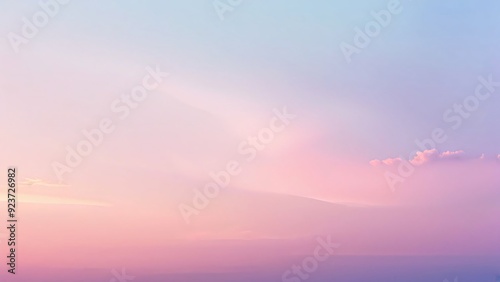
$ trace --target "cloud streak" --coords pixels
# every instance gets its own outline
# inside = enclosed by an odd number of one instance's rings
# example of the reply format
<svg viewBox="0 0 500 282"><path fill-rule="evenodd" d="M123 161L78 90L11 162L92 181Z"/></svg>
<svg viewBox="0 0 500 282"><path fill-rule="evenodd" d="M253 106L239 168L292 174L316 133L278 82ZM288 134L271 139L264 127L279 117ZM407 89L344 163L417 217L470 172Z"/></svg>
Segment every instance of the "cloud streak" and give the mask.
<svg viewBox="0 0 500 282"><path fill-rule="evenodd" d="M418 151L413 158L408 161L415 166L421 166L427 164L443 161L463 161L472 159L473 158L468 158L463 150L451 151L445 151L440 153L437 149L432 149L430 150ZM405 160L401 159L403 158L398 157L396 158L389 158L380 160L378 159L371 160L369 163L370 165L375 167L384 165L389 166L398 165ZM483 153L479 159L485 159L485 155ZM500 159L500 155L498 155L496 159Z"/></svg>

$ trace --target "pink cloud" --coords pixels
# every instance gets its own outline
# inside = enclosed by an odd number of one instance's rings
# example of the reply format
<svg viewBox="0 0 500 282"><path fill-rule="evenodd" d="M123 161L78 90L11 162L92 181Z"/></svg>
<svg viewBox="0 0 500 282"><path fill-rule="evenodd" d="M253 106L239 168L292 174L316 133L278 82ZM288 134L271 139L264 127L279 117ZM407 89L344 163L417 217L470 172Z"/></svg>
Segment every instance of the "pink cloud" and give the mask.
<svg viewBox="0 0 500 282"><path fill-rule="evenodd" d="M433 150L426 150L422 152L417 152L413 159L409 161L412 163L412 164L418 166L418 165L422 165L431 161L439 158L439 154L437 150L435 149L431 149Z"/></svg>
<svg viewBox="0 0 500 282"><path fill-rule="evenodd" d="M401 158L387 158L389 159L379 160L374 160L370 161L370 165L374 166L385 165L394 165L399 163L403 161L402 160Z"/></svg>
<svg viewBox="0 0 500 282"><path fill-rule="evenodd" d="M448 151L441 153L440 157L443 158L449 158L453 159L458 158L464 154L464 151L460 150L456 151Z"/></svg>
<svg viewBox="0 0 500 282"><path fill-rule="evenodd" d="M411 164L418 166L434 161L445 160L457 160L462 158L465 152L461 150L453 151L446 151L440 154L436 148L431 150L419 151L410 161ZM383 164L391 166L403 161L401 158L386 158L388 159L380 160L376 159L369 162L371 166L379 166Z"/></svg>

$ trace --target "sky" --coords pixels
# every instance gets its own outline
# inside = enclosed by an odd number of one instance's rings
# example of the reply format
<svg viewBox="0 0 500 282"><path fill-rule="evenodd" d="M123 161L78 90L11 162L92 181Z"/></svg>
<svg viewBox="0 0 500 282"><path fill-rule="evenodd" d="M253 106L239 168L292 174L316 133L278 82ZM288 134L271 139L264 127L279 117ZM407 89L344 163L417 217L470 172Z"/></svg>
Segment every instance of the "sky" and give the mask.
<svg viewBox="0 0 500 282"><path fill-rule="evenodd" d="M18 168L18 272L14 277L3 262L0 277L14 281L211 281L445 281L493 281L500 272L500 173L500 132L496 123L500 120L500 26L497 20L499 1L413 1L409 0L303 1L296 0L256 1L233 0L139 1L0 1L0 129L0 155L4 172L0 178L0 200L6 211L7 167ZM313 255L326 239L341 245L323 262ZM315 259L317 267L301 276L293 267ZM7 254L7 230L0 232L0 252ZM116 276L123 269L130 275L125 278ZM7 214L2 212L0 218L6 224Z"/></svg>

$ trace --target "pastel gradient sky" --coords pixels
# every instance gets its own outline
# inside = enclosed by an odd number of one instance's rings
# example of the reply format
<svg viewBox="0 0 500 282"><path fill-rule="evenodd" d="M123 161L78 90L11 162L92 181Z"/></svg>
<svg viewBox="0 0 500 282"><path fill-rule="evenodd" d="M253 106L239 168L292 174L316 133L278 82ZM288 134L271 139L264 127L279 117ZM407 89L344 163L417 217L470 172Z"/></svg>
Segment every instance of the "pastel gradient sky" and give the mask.
<svg viewBox="0 0 500 282"><path fill-rule="evenodd" d="M373 262L349 260L354 257L447 257L451 263L434 269L422 260L407 262L404 279L428 277L422 273L469 276L476 281L491 281L488 275L500 272L500 128L500 87L458 123L445 119L445 113L475 93L481 77L500 82L500 1L400 1L402 11L348 63L340 47L343 42L353 44L357 26L362 29L374 17L369 13L385 9L390 1L370 0L343 1L309 0L244 1L220 19L211 0L155 1L70 1L16 53L8 39L8 33L22 34L23 21L41 9L37 1L0 1L0 64L0 152L2 167L15 166L19 169L19 274L14 281L56 281L110 281L112 269L124 268L139 281L268 281L280 281L283 271L311 254L318 236L330 236L341 245L337 256L325 263L309 281L371 281L351 274ZM194 194L212 180L209 173L223 170L231 159L239 163L241 172L187 224L178 207L192 204ZM59 179L53 168L54 162L64 163L67 151L86 138L81 131L95 129L107 117L115 128L79 165ZM122 120L111 105L142 82L149 66L170 74ZM249 161L237 148L268 125L271 119L284 108L296 117ZM414 173L393 190L386 181L387 171L395 173L405 160L414 166ZM415 140L429 139L435 129L442 129L447 139L433 148L420 149ZM7 253L5 229L0 235L1 253ZM1 201L5 207L5 176L1 176ZM376 274L386 278L391 260ZM454 266L462 264L475 266L466 270ZM461 258L478 258L472 263Z"/></svg>

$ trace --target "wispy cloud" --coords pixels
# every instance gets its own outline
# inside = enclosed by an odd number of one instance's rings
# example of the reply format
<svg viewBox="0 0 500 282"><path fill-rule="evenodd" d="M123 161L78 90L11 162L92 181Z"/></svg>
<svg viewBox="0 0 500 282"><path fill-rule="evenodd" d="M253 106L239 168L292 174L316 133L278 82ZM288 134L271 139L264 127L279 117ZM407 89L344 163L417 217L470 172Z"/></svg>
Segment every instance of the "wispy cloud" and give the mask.
<svg viewBox="0 0 500 282"><path fill-rule="evenodd" d="M53 183L47 182L41 179L37 178L25 178L25 180L21 182L19 182L20 185L29 186L35 186L54 187L70 187L70 185Z"/></svg>
<svg viewBox="0 0 500 282"><path fill-rule="evenodd" d="M433 149L429 150L421 151L416 152L415 156L408 162L415 166L419 166L430 163L435 162L447 160L467 160L472 158L467 158L463 150L439 152L437 149ZM377 159L372 160L368 163L372 166L377 166L386 165L388 166L397 165L404 161L403 159L398 157L396 158L389 158L381 160ZM483 153L478 159L485 159L485 155ZM500 159L500 155L496 158Z"/></svg>
<svg viewBox="0 0 500 282"><path fill-rule="evenodd" d="M86 199L81 199L65 197L50 196L40 195L26 195L22 197L23 203L42 204L55 205L69 205L88 206L105 207L112 206L108 203L96 200Z"/></svg>

